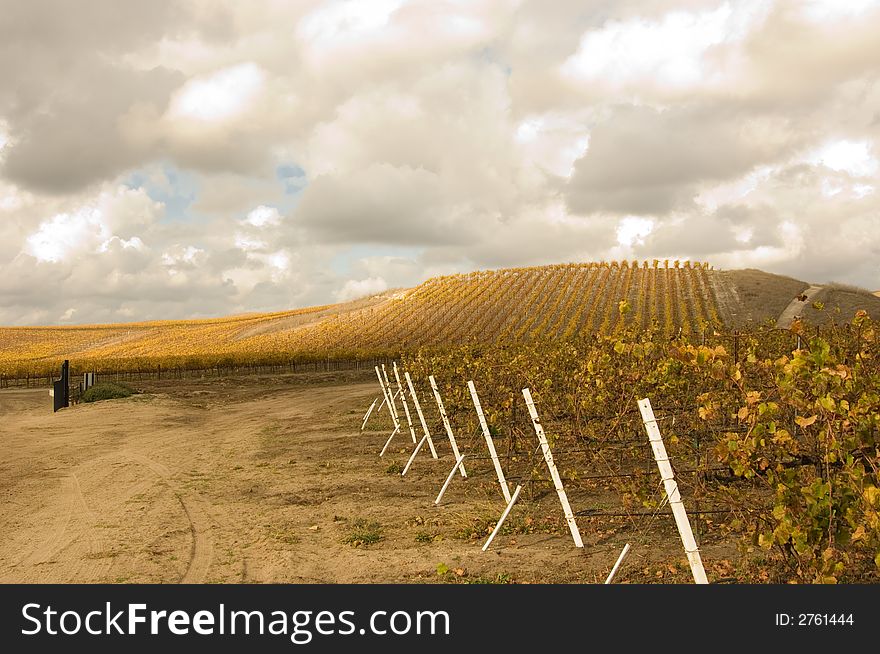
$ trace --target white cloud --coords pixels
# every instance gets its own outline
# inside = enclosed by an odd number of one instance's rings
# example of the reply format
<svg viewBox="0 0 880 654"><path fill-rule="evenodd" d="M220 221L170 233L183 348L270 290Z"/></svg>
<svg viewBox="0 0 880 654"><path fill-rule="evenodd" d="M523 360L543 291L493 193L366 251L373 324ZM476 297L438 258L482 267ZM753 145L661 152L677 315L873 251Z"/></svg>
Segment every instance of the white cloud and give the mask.
<svg viewBox="0 0 880 654"><path fill-rule="evenodd" d="M852 188L853 192L857 198L861 198L865 197L870 194L874 193L875 187L871 185L863 184L855 184Z"/></svg>
<svg viewBox="0 0 880 654"><path fill-rule="evenodd" d="M254 227L260 228L268 226L277 226L282 220L277 208L263 205L260 205L249 212L244 220L244 222Z"/></svg>
<svg viewBox="0 0 880 654"><path fill-rule="evenodd" d="M650 234L654 226L654 221L650 219L633 216L627 216L619 221L617 229L617 240L618 244L628 247L637 242L643 242L644 238Z"/></svg>
<svg viewBox="0 0 880 654"><path fill-rule="evenodd" d="M26 238L26 251L40 261L47 262L57 262L74 253L93 250L109 238L110 232L102 220L102 216L98 208L86 207L72 213L60 213L41 223L37 231Z"/></svg>
<svg viewBox="0 0 880 654"><path fill-rule="evenodd" d="M635 83L679 89L699 86L722 72L708 56L713 48L726 43L741 41L766 13L768 3L753 2L727 3L710 10L698 11L673 10L656 21L639 17L623 21L609 20L599 29L587 31L583 36L577 52L564 63L561 70L564 75L580 83L589 83L603 88L620 89Z"/></svg>
<svg viewBox="0 0 880 654"><path fill-rule="evenodd" d="M375 34L388 24L391 14L404 4L405 0L372 0L366 3L355 0L344 0L320 6L302 20L298 27L298 32L302 39L324 44L344 44L371 34Z"/></svg>
<svg viewBox="0 0 880 654"><path fill-rule="evenodd" d="M552 112L545 114L531 116L519 123L516 129L515 136L525 159L544 170L560 177L571 177L574 163L587 150L589 143L589 131L582 122L571 116Z"/></svg>
<svg viewBox="0 0 880 654"><path fill-rule="evenodd" d="M135 236L129 239L123 239L116 236L115 235L100 245L99 251L104 252L108 251L112 245L117 244L124 250L129 249L131 250L142 251L146 249L146 245L144 243L139 237Z"/></svg>
<svg viewBox="0 0 880 654"><path fill-rule="evenodd" d="M210 123L231 119L243 113L258 97L265 83L265 74L257 64L248 62L217 71L207 76L193 78L186 82L171 100L170 115L173 118L193 119Z"/></svg>
<svg viewBox="0 0 880 654"><path fill-rule="evenodd" d="M415 284L428 276L492 267L639 256L707 259L717 266L758 265L810 280L836 279L872 285L880 273L880 211L877 108L880 17L876 2L672 0L592 3L521 0L242 3L180 3L172 13L154 4L139 12L30 3L12 21L0 70L0 185L0 322L59 321L72 306L72 320L89 322L208 315L280 309ZM62 280L60 294L33 293L29 289L54 287Z"/></svg>
<svg viewBox="0 0 880 654"><path fill-rule="evenodd" d="M278 251L268 255L267 260L270 266L278 271L284 272L288 270L291 262L289 254L284 251Z"/></svg>
<svg viewBox="0 0 880 654"><path fill-rule="evenodd" d="M824 145L811 155L808 159L811 163L823 165L835 171L843 171L855 177L868 177L876 175L878 171L878 160L871 153L870 143L866 141L859 141L839 140Z"/></svg>
<svg viewBox="0 0 880 654"><path fill-rule="evenodd" d="M804 15L811 20L819 22L844 18L852 18L880 7L880 1L876 0L800 0L796 5Z"/></svg>
<svg viewBox="0 0 880 654"><path fill-rule="evenodd" d="M381 277L369 277L369 278L358 280L350 280L346 282L336 295L338 301L342 302L351 300L380 293L388 289L388 283Z"/></svg>
<svg viewBox="0 0 880 654"><path fill-rule="evenodd" d="M192 245L185 246L177 245L162 254L162 263L170 269L168 273L175 274L177 268L195 266L203 262L206 256L206 250Z"/></svg>
<svg viewBox="0 0 880 654"><path fill-rule="evenodd" d="M164 209L162 205L150 199L143 190L118 186L103 189L93 201L56 214L40 222L36 229L26 237L23 250L43 262L59 262L65 259L74 260L82 256L107 251L112 242L116 242L124 248L140 250L145 248L145 244L138 234L151 227ZM21 200L5 206L10 212L20 207Z"/></svg>
<svg viewBox="0 0 880 654"><path fill-rule="evenodd" d="M713 211L727 204L735 204L756 188L760 182L768 177L775 168L768 166L758 166L740 178L714 185L708 186L700 191L694 198L695 202L709 211Z"/></svg>
<svg viewBox="0 0 880 654"><path fill-rule="evenodd" d="M234 239L235 247L245 251L254 251L265 250L267 247L267 243L263 240L249 236L239 232L235 234Z"/></svg>

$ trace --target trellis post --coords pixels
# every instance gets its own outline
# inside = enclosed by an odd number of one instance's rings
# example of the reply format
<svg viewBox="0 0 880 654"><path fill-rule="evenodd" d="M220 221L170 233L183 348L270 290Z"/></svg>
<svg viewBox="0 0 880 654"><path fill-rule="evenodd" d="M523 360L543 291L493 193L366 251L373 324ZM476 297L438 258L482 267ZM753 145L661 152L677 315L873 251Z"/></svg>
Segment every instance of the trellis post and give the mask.
<svg viewBox="0 0 880 654"><path fill-rule="evenodd" d="M607 584L611 584L612 581L623 561L626 556L630 550L630 545L628 542L623 549L612 569L604 583Z"/></svg>
<svg viewBox="0 0 880 654"><path fill-rule="evenodd" d="M378 396L372 403L368 409L365 415L362 423L361 432L363 432L368 420L378 401Z"/></svg>
<svg viewBox="0 0 880 654"><path fill-rule="evenodd" d="M463 478L467 478L467 474L463 464L454 434L452 429L441 397L438 388L436 381L433 375L429 375L429 380L439 411L446 432L449 439L454 457L459 461L458 466L460 473Z"/></svg>
<svg viewBox="0 0 880 654"><path fill-rule="evenodd" d="M539 419L529 388L524 388L522 392L538 439L555 488L564 512L565 518L576 546L582 549L584 545L558 471L542 426Z"/></svg>
<svg viewBox="0 0 880 654"><path fill-rule="evenodd" d="M467 383L478 417L479 421L496 473L505 500L508 504L511 499L510 492L488 427L474 383L471 379Z"/></svg>
<svg viewBox="0 0 880 654"><path fill-rule="evenodd" d="M700 584L707 584L708 582L701 558L680 494L663 440L649 400L646 398L638 401L638 405L641 415L664 486L665 491L686 553L695 583Z"/></svg>
<svg viewBox="0 0 880 654"><path fill-rule="evenodd" d="M492 532L482 547L483 552L487 551L488 548L501 528L518 498L522 489L522 485L517 485L511 498Z"/></svg>
<svg viewBox="0 0 880 654"><path fill-rule="evenodd" d="M390 383L384 362L381 367L385 385L388 389L389 405L393 413L395 422L399 427L399 416L395 400L397 393L392 393L392 387Z"/></svg>
<svg viewBox="0 0 880 654"><path fill-rule="evenodd" d="M391 393L390 385L387 386L383 381L383 377L379 370L378 365L375 368L380 385L386 398L386 402L388 406L388 410L394 424L394 428L383 447L380 453L380 457L383 456L393 438L400 430L400 424L395 410Z"/></svg>
<svg viewBox="0 0 880 654"><path fill-rule="evenodd" d="M439 492L437 497L433 503L438 506L456 472L462 464L465 457L462 453L455 462Z"/></svg>
<svg viewBox="0 0 880 654"><path fill-rule="evenodd" d="M405 371L404 374L410 393L426 439L431 451L432 457L436 460L438 456L430 434L429 429L427 424L414 388L411 377L408 371Z"/></svg>
<svg viewBox="0 0 880 654"><path fill-rule="evenodd" d="M393 371L394 375L405 412L405 415L411 435L412 441L415 445L417 441L415 430L412 423L411 416L405 396L405 392L402 384L400 378L396 362L393 362Z"/></svg>

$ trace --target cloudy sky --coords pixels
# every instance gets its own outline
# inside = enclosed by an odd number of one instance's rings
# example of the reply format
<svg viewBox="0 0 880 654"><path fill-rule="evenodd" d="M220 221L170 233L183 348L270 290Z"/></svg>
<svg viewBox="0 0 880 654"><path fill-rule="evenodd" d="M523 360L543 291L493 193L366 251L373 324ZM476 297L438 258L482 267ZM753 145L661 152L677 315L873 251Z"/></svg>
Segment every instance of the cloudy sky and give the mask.
<svg viewBox="0 0 880 654"><path fill-rule="evenodd" d="M420 282L429 276L476 269L602 259L685 258L708 261L719 268L757 267L817 282L833 280L880 289L880 1L522 0L450 0L232 1L0 0L0 324L76 323L207 316L326 303Z"/></svg>

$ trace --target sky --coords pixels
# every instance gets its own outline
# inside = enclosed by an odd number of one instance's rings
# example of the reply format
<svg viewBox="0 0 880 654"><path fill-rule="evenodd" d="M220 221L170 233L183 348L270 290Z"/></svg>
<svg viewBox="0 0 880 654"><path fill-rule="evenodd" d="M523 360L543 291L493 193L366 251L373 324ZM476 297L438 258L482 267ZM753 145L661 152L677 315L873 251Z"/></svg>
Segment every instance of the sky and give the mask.
<svg viewBox="0 0 880 654"><path fill-rule="evenodd" d="M0 0L0 325L71 324L214 316L330 303L419 283L430 276L482 269L584 261L667 258L706 261L720 269L754 267L814 282L836 281L880 290L880 0L792 0L724 2L693 0L448 0L232 1Z"/></svg>

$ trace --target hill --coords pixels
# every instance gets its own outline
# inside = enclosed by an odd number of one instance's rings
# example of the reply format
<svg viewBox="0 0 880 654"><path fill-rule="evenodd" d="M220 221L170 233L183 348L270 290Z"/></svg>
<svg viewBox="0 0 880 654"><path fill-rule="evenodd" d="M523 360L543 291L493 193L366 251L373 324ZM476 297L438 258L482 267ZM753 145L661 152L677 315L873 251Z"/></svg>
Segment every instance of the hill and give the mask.
<svg viewBox="0 0 880 654"><path fill-rule="evenodd" d="M99 369L165 366L210 367L222 363L312 360L328 356L349 357L430 346L471 342L509 342L540 338L568 339L583 334L612 334L629 327L658 329L668 335L697 333L705 329L739 328L778 318L810 284L757 270L717 271L702 263L656 261L644 262L583 263L484 271L433 278L414 288L392 291L345 303L278 312L201 320L53 327L0 328L0 371L4 376L47 375L66 357ZM829 285L803 306L805 320L844 320L863 307L880 320L880 298L859 289Z"/></svg>

